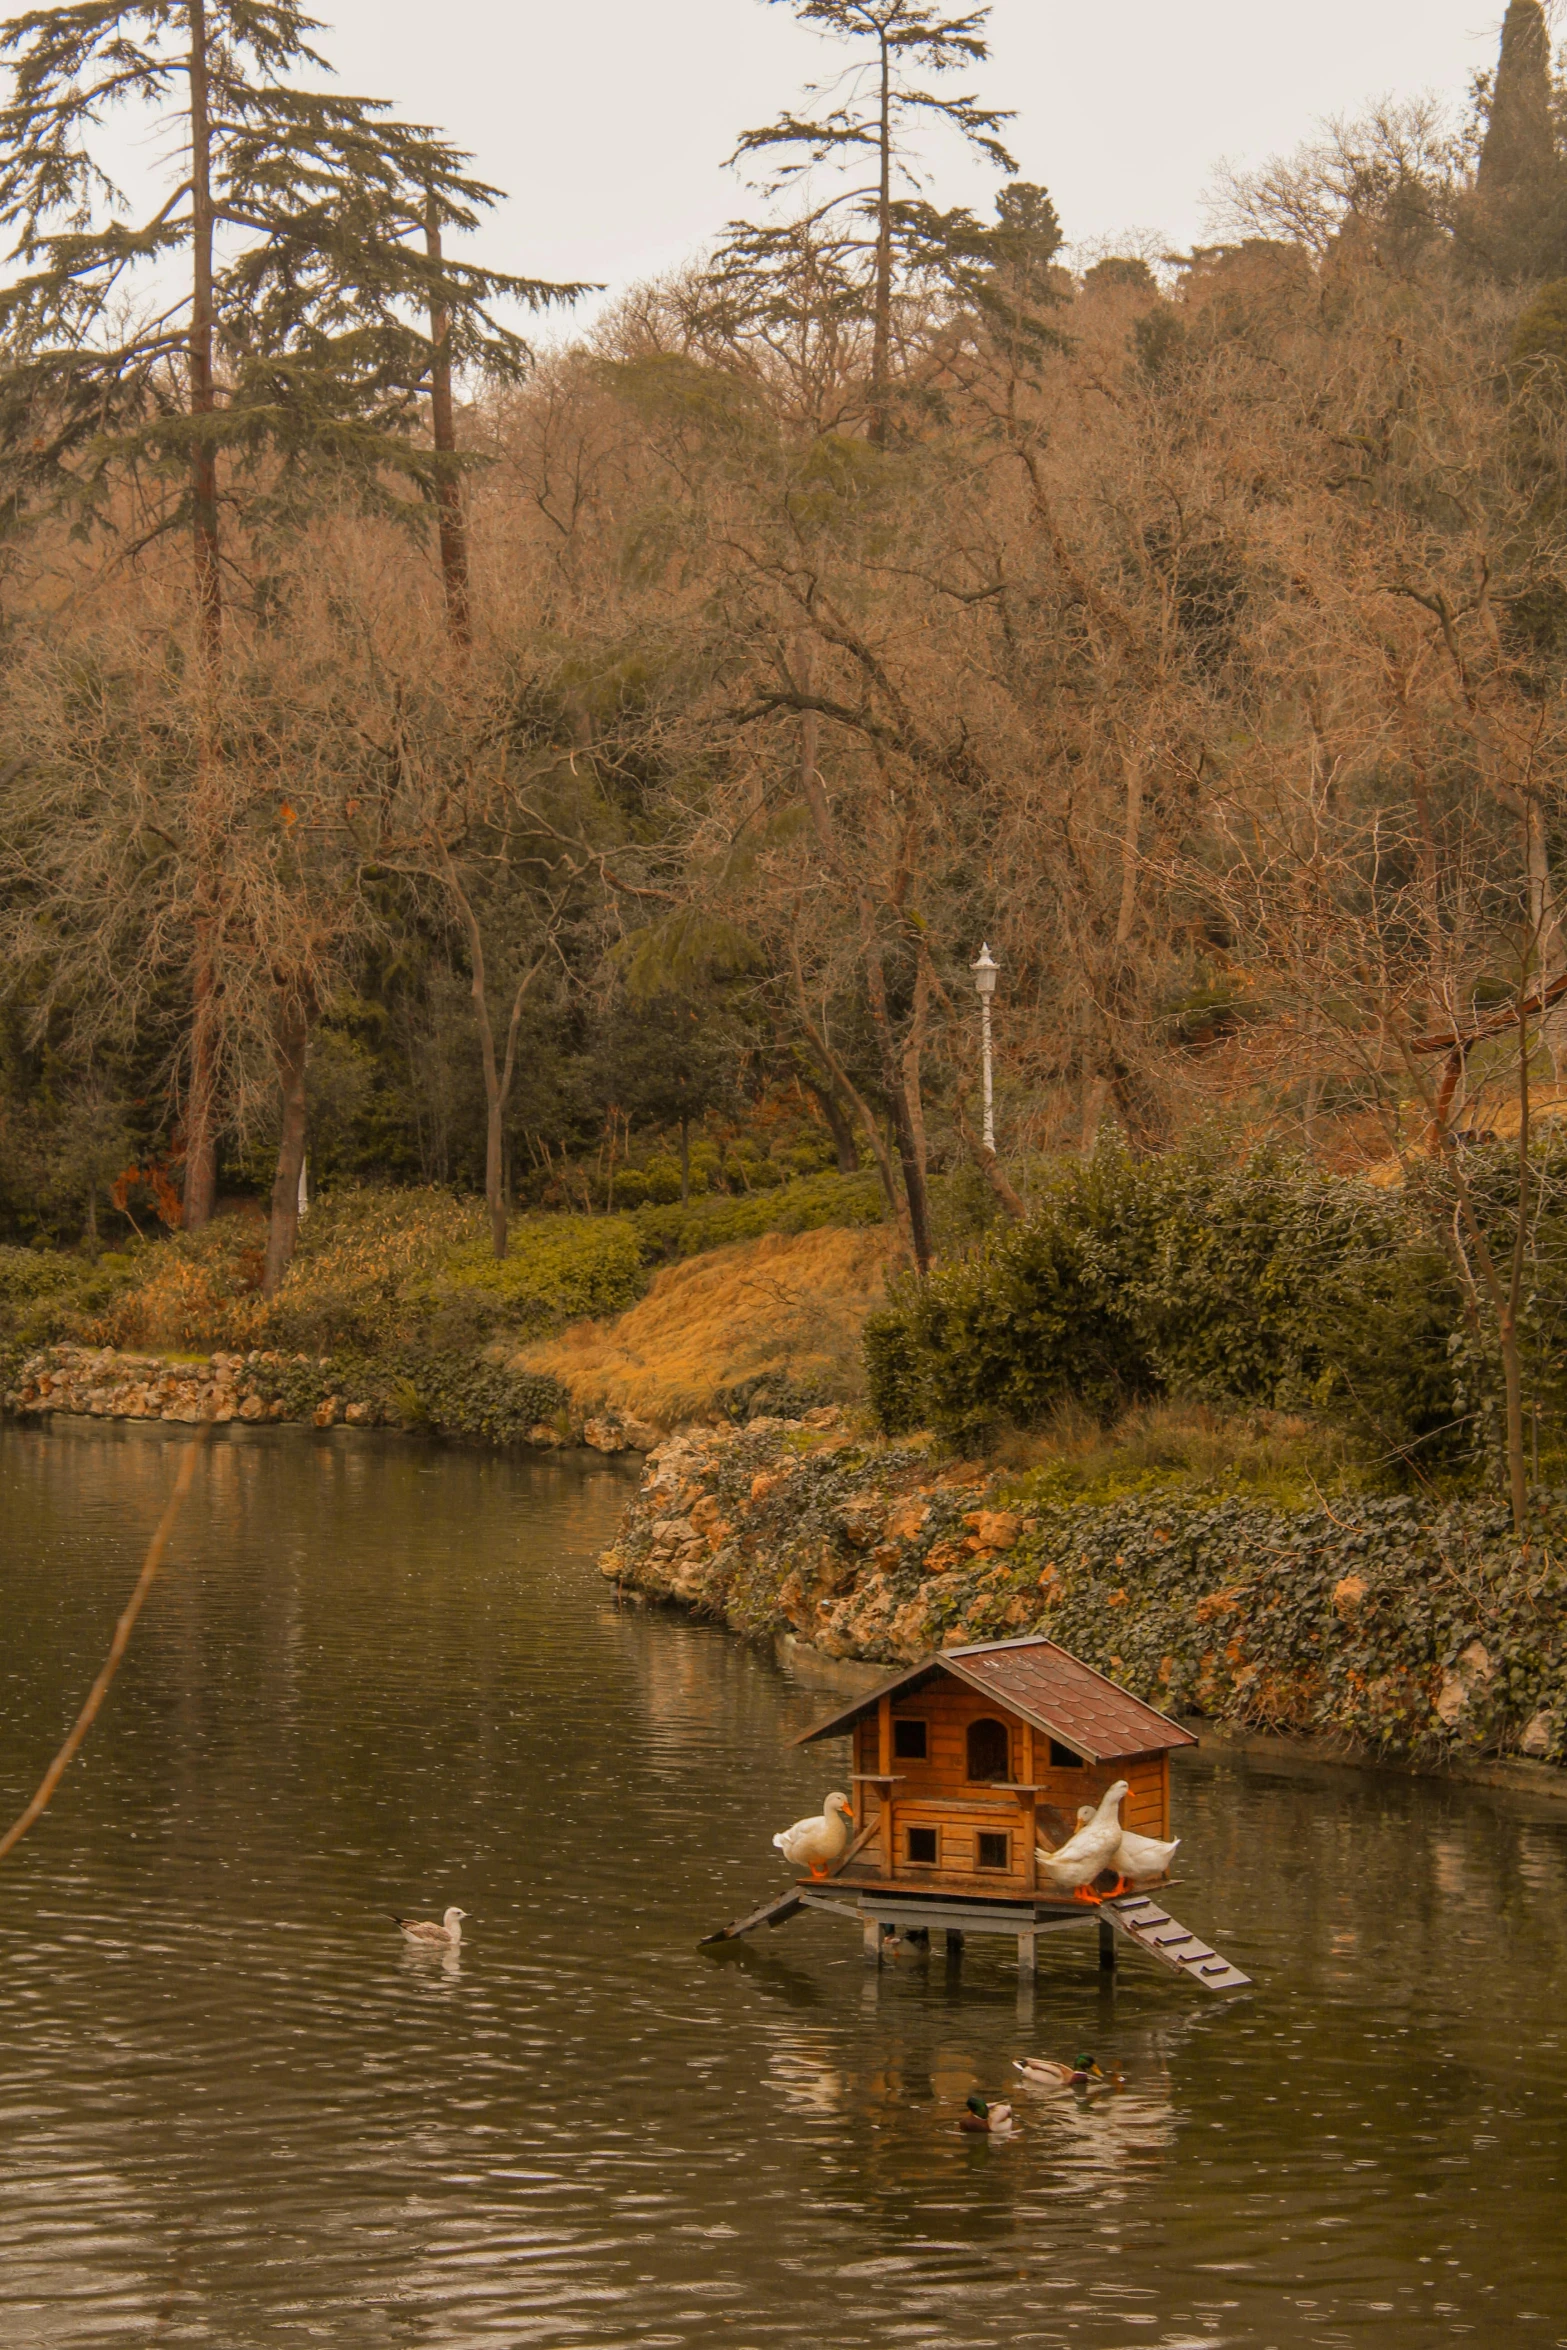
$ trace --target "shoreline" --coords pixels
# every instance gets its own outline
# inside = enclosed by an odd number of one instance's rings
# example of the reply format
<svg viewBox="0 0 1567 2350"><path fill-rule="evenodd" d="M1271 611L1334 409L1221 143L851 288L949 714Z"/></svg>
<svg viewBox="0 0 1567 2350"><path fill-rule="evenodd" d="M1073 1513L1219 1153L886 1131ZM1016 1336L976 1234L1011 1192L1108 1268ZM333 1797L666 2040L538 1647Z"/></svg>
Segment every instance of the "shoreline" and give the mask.
<svg viewBox="0 0 1567 2350"><path fill-rule="evenodd" d="M207 1420L217 1431L285 1426L323 1431L341 1427L483 1442L493 1449L583 1449L607 1457L648 1451L660 1433L620 1413L579 1413L556 1382L527 1375L516 1377L486 1361L428 1354L416 1365L398 1357L315 1356L272 1349L173 1355L63 1343L34 1349L16 1364L0 1398L0 1417L25 1424L78 1419L187 1428Z"/></svg>
<svg viewBox="0 0 1567 2350"><path fill-rule="evenodd" d="M1562 1802L1567 1788L1567 1494L1539 1497L1538 1526L1521 1545L1495 1503L1372 1498L1302 1512L1244 1495L1161 1488L1101 1503L1029 1498L983 1464L935 1461L929 1445L864 1439L830 1409L791 1421L755 1418L743 1428L688 1429L655 1450L599 1570L622 1592L718 1621L771 1650L783 1669L807 1684L855 1694L919 1656L975 1641L1043 1634L1174 1718L1188 1719L1208 1746L1310 1764L1451 1779Z"/></svg>

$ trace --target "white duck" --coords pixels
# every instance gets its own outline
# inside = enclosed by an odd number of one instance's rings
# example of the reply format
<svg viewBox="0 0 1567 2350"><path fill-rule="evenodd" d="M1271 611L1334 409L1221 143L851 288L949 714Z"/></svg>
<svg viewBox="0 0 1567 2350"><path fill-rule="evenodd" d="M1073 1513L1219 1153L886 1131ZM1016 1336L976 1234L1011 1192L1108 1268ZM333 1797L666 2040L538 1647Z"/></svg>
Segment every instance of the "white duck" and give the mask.
<svg viewBox="0 0 1567 2350"><path fill-rule="evenodd" d="M1167 1873L1181 1840L1165 1841L1149 1838L1123 1828L1118 1851L1111 1864L1130 1880L1153 1878ZM1077 1816L1080 1825L1085 1824L1094 1816L1093 1807L1085 1804L1079 1808Z"/></svg>
<svg viewBox="0 0 1567 2350"><path fill-rule="evenodd" d="M1129 1783L1118 1779L1105 1793L1089 1821L1053 1853L1039 1847L1039 1861L1055 1886L1062 1892L1079 1896L1105 1868L1117 1866L1115 1856L1123 1838L1118 1807L1129 1791Z"/></svg>
<svg viewBox="0 0 1567 2350"><path fill-rule="evenodd" d="M823 1878L843 1857L849 1845L852 1823L852 1808L848 1798L840 1791L827 1795L822 1815L804 1818L772 1838L772 1843L792 1865L808 1867L813 1878Z"/></svg>
<svg viewBox="0 0 1567 2350"><path fill-rule="evenodd" d="M462 1943L461 1923L468 1913L455 1905L445 1910L443 1922L412 1921L392 1913L404 1936L410 1944L423 1949L455 1949Z"/></svg>

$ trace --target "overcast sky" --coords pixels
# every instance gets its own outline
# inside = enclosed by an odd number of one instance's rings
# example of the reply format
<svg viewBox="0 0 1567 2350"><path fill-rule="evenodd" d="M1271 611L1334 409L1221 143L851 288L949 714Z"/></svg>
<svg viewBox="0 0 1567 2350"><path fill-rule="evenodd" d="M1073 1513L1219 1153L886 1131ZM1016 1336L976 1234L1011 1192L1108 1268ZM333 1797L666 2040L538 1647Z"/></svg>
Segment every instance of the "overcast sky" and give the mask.
<svg viewBox="0 0 1567 2350"><path fill-rule="evenodd" d="M749 199L723 160L740 128L768 119L832 63L832 45L801 28L776 0L313 0L342 83L444 127L512 199L485 241L486 257L529 275L601 279L616 287L681 262ZM1389 93L1462 95L1474 70L1494 60L1502 0L1117 0L996 0L991 21L992 64L973 78L987 102L1016 111L1009 140L1026 176L1050 187L1069 238L1087 243L1141 229L1184 247L1204 234L1203 195L1221 158L1252 162L1297 145L1325 117ZM986 205L993 180L943 149L931 155L937 197Z"/></svg>

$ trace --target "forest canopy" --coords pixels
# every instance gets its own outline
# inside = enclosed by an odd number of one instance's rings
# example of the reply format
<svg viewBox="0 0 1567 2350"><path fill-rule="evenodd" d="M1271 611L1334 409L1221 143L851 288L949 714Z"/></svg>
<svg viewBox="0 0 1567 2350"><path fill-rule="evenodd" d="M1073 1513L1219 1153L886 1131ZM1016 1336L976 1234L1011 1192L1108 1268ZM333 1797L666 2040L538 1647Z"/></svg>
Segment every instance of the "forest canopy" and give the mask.
<svg viewBox="0 0 1567 2350"><path fill-rule="evenodd" d="M269 1202L268 1294L288 1268L307 1153L313 1180L482 1189L497 1256L518 1203L591 1210L864 1165L922 1272L942 1245L932 1186L962 1178L973 1228L1024 1211L1045 1168L1108 1134L1147 1154L1214 1127L1348 1172L1491 1133L1553 1100L1567 1017L1559 892L1567 639L1567 91L1539 0L1510 0L1494 68L1460 104L1393 100L1225 183L1215 242L1178 255L1077 251L1047 189L1017 176L981 7L952 17L920 0L781 0L822 37L824 81L735 136L747 200L686 268L561 331L582 288L469 265L460 242L497 196L439 131L335 94L295 0L130 0L10 19L0 181L10 260L0 292L0 1228L11 1243L71 1244L144 1223L198 1230L225 1200ZM140 218L116 195L97 146L110 103L164 123L167 179ZM928 199L918 140L934 122L996 175L989 206L943 210ZM986 940L998 959L996 1150L982 1139L973 961ZM1508 1268L1480 1242L1463 1257L1478 1313L1505 1315Z"/></svg>

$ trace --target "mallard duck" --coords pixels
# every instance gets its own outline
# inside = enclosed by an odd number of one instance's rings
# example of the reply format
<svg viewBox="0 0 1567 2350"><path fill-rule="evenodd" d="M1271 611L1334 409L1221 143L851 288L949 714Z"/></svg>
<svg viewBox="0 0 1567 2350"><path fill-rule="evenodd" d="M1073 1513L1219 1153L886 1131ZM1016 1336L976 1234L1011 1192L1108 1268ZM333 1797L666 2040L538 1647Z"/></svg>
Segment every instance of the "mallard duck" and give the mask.
<svg viewBox="0 0 1567 2350"><path fill-rule="evenodd" d="M807 1867L813 1878L822 1878L843 1858L851 1838L852 1810L848 1797L837 1791L826 1796L823 1814L803 1819L773 1837L772 1843L792 1865Z"/></svg>
<svg viewBox="0 0 1567 2350"><path fill-rule="evenodd" d="M1028 2085L1035 2088L1052 2091L1086 2087L1095 2080L1102 2080L1106 2077L1092 2056L1080 2056L1075 2063L1032 2057L1014 2061L1014 2068Z"/></svg>
<svg viewBox="0 0 1567 2350"><path fill-rule="evenodd" d="M1118 1807L1129 1791L1129 1783L1118 1779L1105 1793L1088 1822L1054 1853L1039 1847L1039 1860L1054 1885L1061 1891L1085 1899L1096 1898L1086 1891L1100 1872L1115 1865L1115 1855L1123 1837Z"/></svg>
<svg viewBox="0 0 1567 2350"><path fill-rule="evenodd" d="M468 1913L459 1907L451 1906L445 1910L443 1922L411 1921L391 1912L393 1918L410 1944L428 1949L454 1949L462 1943L461 1923Z"/></svg>
<svg viewBox="0 0 1567 2350"><path fill-rule="evenodd" d="M1015 2127L1011 2105L1007 2103L990 2103L977 2095L971 2095L966 2101L966 2110L959 2120L959 2127L962 2131L976 2134L1009 2135Z"/></svg>
<svg viewBox="0 0 1567 2350"><path fill-rule="evenodd" d="M1111 1864L1129 1881L1166 1875L1181 1839L1165 1841L1149 1838L1123 1828L1119 1848ZM1094 1817L1093 1806L1083 1804L1076 1815L1081 1826Z"/></svg>

